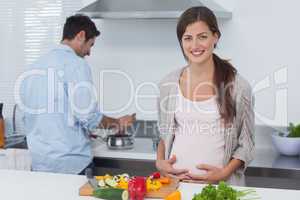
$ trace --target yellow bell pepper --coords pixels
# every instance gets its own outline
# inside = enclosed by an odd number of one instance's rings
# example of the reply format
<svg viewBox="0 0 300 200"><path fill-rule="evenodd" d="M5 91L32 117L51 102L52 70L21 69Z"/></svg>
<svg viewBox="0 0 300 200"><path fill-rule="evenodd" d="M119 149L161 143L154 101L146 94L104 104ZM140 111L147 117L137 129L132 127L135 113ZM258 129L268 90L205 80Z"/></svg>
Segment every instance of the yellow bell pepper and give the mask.
<svg viewBox="0 0 300 200"><path fill-rule="evenodd" d="M180 191L177 190L173 192L163 199L166 200L181 200L181 195Z"/></svg>
<svg viewBox="0 0 300 200"><path fill-rule="evenodd" d="M171 179L167 177L162 177L156 180L163 184L170 184L171 183Z"/></svg>
<svg viewBox="0 0 300 200"><path fill-rule="evenodd" d="M127 182L124 180L120 180L117 186L118 188L126 190L128 189L128 182Z"/></svg>
<svg viewBox="0 0 300 200"><path fill-rule="evenodd" d="M104 180L105 178L105 176L95 176L95 179L98 180Z"/></svg>
<svg viewBox="0 0 300 200"><path fill-rule="evenodd" d="M147 178L146 183L147 191L151 191L155 190L153 191L159 190L162 186L162 185L159 181L149 178Z"/></svg>
<svg viewBox="0 0 300 200"><path fill-rule="evenodd" d="M104 179L112 179L112 176L108 174L107 173L104 177Z"/></svg>
<svg viewBox="0 0 300 200"><path fill-rule="evenodd" d="M95 176L95 179L98 180L104 180L108 178L112 178L112 176L108 174L107 174L103 176Z"/></svg>

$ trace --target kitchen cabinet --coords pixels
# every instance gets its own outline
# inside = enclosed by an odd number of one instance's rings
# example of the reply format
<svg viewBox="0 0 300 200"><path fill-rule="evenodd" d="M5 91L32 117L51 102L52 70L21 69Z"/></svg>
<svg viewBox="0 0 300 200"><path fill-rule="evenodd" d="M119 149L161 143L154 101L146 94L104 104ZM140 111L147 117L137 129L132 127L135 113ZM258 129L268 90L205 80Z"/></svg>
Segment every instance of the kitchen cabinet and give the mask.
<svg viewBox="0 0 300 200"><path fill-rule="evenodd" d="M8 169L21 170L25 170L29 171L31 168L31 161L29 153L27 149L16 149L12 148L14 149L0 149L0 169Z"/></svg>

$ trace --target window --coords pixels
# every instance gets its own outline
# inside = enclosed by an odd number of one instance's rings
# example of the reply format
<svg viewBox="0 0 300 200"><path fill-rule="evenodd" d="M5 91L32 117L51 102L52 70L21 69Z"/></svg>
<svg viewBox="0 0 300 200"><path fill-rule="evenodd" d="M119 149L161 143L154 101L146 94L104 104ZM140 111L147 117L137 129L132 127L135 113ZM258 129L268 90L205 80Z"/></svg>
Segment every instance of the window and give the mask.
<svg viewBox="0 0 300 200"><path fill-rule="evenodd" d="M49 50L61 40L62 28L65 21L66 17L73 14L78 10L84 6L81 0L8 0L1 0L0 3L0 65L0 102L4 102L4 115L8 124L8 128L11 127L11 120L14 103L14 84L19 75L24 71L25 67L33 62L43 54ZM12 130L7 130L8 135Z"/></svg>

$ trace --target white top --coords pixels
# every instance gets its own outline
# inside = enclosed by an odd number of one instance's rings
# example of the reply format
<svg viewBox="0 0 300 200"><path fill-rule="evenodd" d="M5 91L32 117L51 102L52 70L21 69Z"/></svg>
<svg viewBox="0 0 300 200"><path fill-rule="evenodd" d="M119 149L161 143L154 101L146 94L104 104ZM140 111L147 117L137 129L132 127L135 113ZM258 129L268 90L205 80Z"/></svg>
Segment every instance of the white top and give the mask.
<svg viewBox="0 0 300 200"><path fill-rule="evenodd" d="M182 169L189 169L191 173L198 174L202 174L206 172L195 167L200 164L207 164L219 167L223 167L225 141L224 140L223 130L221 127L221 120L215 96L203 101L192 101L184 97L179 89L179 93L177 96L177 109L175 112L175 118L177 125L175 133L175 138L172 149L171 155L176 155L177 161L174 165L175 168Z"/></svg>

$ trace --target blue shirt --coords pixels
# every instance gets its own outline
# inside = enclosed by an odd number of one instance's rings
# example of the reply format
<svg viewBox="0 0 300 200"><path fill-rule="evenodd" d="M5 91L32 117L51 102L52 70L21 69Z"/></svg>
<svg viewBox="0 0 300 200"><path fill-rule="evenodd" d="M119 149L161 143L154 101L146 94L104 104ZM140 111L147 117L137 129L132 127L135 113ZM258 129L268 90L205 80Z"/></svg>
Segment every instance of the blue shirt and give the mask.
<svg viewBox="0 0 300 200"><path fill-rule="evenodd" d="M96 91L93 85L90 68L84 59L78 56L73 49L66 45L60 44L29 67L24 76L21 86L21 101L20 106L24 112L24 120L28 146L30 152L32 157L32 170L62 173L70 173L79 174L92 160L91 147L89 137L89 132L96 128L100 122L103 116L98 108Z"/></svg>

